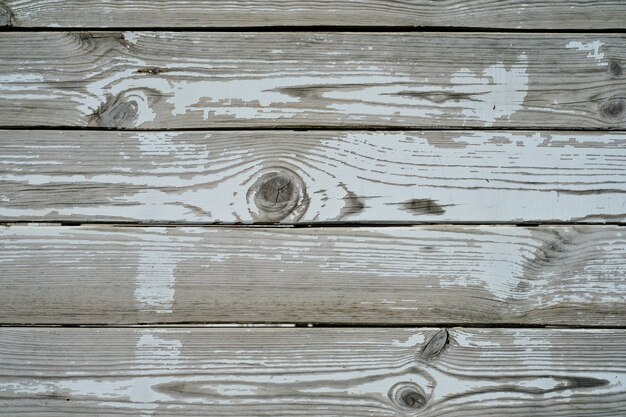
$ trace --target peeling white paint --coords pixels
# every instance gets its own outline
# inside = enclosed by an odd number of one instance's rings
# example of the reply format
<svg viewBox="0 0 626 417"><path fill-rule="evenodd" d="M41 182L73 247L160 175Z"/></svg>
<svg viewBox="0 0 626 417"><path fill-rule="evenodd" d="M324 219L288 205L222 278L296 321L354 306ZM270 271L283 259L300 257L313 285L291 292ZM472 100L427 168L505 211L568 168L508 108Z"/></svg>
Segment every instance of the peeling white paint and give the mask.
<svg viewBox="0 0 626 417"><path fill-rule="evenodd" d="M409 336L406 340L402 341L398 339L391 340L394 347L415 347L423 344L425 339L423 333L417 333Z"/></svg>
<svg viewBox="0 0 626 417"><path fill-rule="evenodd" d="M60 98L59 94L51 94L44 86L44 82L53 80L43 78L42 74L22 72L20 73L4 74L0 74L0 99L13 100L47 100Z"/></svg>
<svg viewBox="0 0 626 417"><path fill-rule="evenodd" d="M139 264L137 272L137 286L134 295L141 309L154 311L159 314L172 313L172 308L174 301L176 279L175 274L178 258L166 248L142 249L139 254Z"/></svg>
<svg viewBox="0 0 626 417"><path fill-rule="evenodd" d="M507 119L521 109L528 89L527 56L520 53L517 62L508 69L502 62L488 67L480 73L467 69L460 69L451 75L449 85L428 84L428 79L395 72L389 69L357 62L348 62L353 68L334 73L330 71L307 71L308 76L294 76L294 70L277 73L246 74L246 78L221 79L224 75L206 76L207 69L227 67L227 62L175 63L162 66L168 71L158 77L137 74L136 67L149 67L144 60L128 57L109 70L109 77L97 78L87 86L88 96L72 96L79 104L79 109L87 116L101 105L102 98L123 94L126 100L135 102L137 107L136 126L156 120L149 91L153 91L171 107L171 115L176 116L199 112L205 121L214 116L228 116L241 119L270 119L291 118L313 111L319 113L340 114L359 120L371 115L387 119L395 117L428 118L457 113L469 120L475 120L489 126L502 119ZM306 108L297 90L310 87L319 87L320 97L326 99L325 108ZM438 100L451 94L452 99ZM233 65L242 65L235 60Z"/></svg>
<svg viewBox="0 0 626 417"><path fill-rule="evenodd" d="M588 52L587 57L598 61L598 65L601 66L604 64L601 62L604 58L604 53L600 52L600 48L605 44L598 40L597 40L592 42L570 41L566 46L567 49L574 49L585 52Z"/></svg>
<svg viewBox="0 0 626 417"><path fill-rule="evenodd" d="M553 219L571 220L591 213L617 215L624 213L622 165L626 164L626 136L616 133L609 135L581 134L551 134L499 132L413 133L350 132L326 136L318 140L297 135L303 146L298 148L281 138L273 142L266 140L244 146L228 142L222 134L199 136L173 132L137 132L113 145L95 145L91 151L99 154L100 167L92 176L62 167L61 152L44 146L23 148L16 141L0 146L0 181L31 186L71 184L77 189L87 186L101 190L100 203L75 205L45 204L0 205L0 216L10 218L34 216L88 216L170 221L251 221L250 208L245 193L268 163L288 167L303 179L309 196L309 207L302 220L333 220L340 216L344 207L352 203L346 199L347 189L361 199L363 210L346 214L341 220L452 220L460 218L473 221ZM446 212L439 214L411 212L402 203L413 198L435 200ZM92 154L78 148L70 163L85 166L93 163ZM602 183L616 191L580 196L598 189ZM25 155L17 161L12 155ZM0 187L6 198L11 197ZM573 192L558 193L560 189Z"/></svg>
<svg viewBox="0 0 626 417"><path fill-rule="evenodd" d="M137 343L136 358L136 368L146 370L147 365L154 365L154 370L161 372L165 369L173 369L177 367L181 358L182 347L182 343L179 339L175 338L175 334L168 333L167 329L151 329L139 331L139 338ZM170 336L165 339L164 336Z"/></svg>
<svg viewBox="0 0 626 417"><path fill-rule="evenodd" d="M139 33L131 31L125 31L124 33L123 31L123 36L126 41L132 44L136 44L137 42L141 37Z"/></svg>
<svg viewBox="0 0 626 417"><path fill-rule="evenodd" d="M518 56L518 63L508 69L501 63L489 67L483 71L482 75L478 75L466 68L455 73L451 79L452 83L459 86L454 91L458 93L470 94L473 99L461 101L463 105L461 112L465 118L483 121L486 126L491 126L499 119L509 119L518 111L522 110L525 98L528 91L529 76L527 71L528 65L528 56L524 53Z"/></svg>
<svg viewBox="0 0 626 417"><path fill-rule="evenodd" d="M501 343L495 340L491 340L487 337L485 337L481 334L476 334L476 330L470 332L462 330L455 329L451 335L452 340L462 348L479 348L483 349L487 348L494 349L501 349Z"/></svg>

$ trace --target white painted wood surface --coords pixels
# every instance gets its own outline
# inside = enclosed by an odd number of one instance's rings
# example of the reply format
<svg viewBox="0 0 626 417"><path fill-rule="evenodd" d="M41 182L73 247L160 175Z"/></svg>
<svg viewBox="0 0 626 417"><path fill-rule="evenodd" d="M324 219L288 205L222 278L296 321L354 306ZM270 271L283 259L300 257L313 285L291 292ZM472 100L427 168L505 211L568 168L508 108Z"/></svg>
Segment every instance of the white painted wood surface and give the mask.
<svg viewBox="0 0 626 417"><path fill-rule="evenodd" d="M418 0L401 1L381 0L306 0L273 2L266 0L171 0L167 1L139 0L108 1L88 0L4 0L0 12L0 25L12 25L18 27L201 27L215 27L312 26L316 25L339 26L381 26L386 27L405 26L461 27L519 29L572 29L577 30L626 29L626 4L621 0L534 0L530 2L526 0L452 0L440 1Z"/></svg>
<svg viewBox="0 0 626 417"><path fill-rule="evenodd" d="M436 354L425 355L440 329L207 329L203 328L135 329L1 328L0 336L0 415L9 416L213 416L455 416L621 417L626 406L626 333L622 330L485 329L448 329L447 342Z"/></svg>
<svg viewBox="0 0 626 417"><path fill-rule="evenodd" d="M221 32L9 32L0 37L0 50L4 52L0 65L0 126L84 126L159 129L257 126L276 127L330 126L352 127L391 126L414 127L455 127L626 128L626 84L622 67L626 59L626 35L616 34L436 33L352 33L290 32L245 33Z"/></svg>
<svg viewBox="0 0 626 417"><path fill-rule="evenodd" d="M0 26L13 26L0 37L0 128L0 151L0 384L0 417L203 416L623 417L626 406L626 231L621 225L626 216L626 2L619 0L444 0L244 1L188 0L0 0ZM406 226L345 227L348 222L402 223ZM366 326L479 326L467 329L371 327ZM362 327L294 327L313 323ZM578 329L492 327L572 326ZM344 227L287 227L296 223ZM240 224L283 223L270 228ZM492 225L452 225L444 223L488 223ZM358 32L360 27L389 29Z"/></svg>
<svg viewBox="0 0 626 417"><path fill-rule="evenodd" d="M6 221L28 221L217 222L413 222L540 222L581 221L588 222L623 221L626 217L626 137L625 133L454 131L391 132L265 131L156 132L0 131L0 219ZM280 213L259 203L249 192L268 172L287 177L298 187L282 190L281 198L294 202Z"/></svg>
<svg viewBox="0 0 626 417"><path fill-rule="evenodd" d="M626 289L623 272L626 267L626 234L620 226L537 227L483 226L440 226L360 228L130 227L100 226L13 226L0 229L0 317L2 323L45 324L107 324L225 322L387 324L472 323L491 324L624 326L626 314Z"/></svg>

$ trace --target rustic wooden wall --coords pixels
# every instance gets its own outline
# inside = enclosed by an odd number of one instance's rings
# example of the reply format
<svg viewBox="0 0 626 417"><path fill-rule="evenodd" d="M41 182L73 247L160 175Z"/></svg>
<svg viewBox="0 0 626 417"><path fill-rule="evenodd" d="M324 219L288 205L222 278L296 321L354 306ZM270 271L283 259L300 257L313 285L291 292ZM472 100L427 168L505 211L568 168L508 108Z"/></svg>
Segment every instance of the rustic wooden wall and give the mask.
<svg viewBox="0 0 626 417"><path fill-rule="evenodd" d="M626 397L626 2L619 0L441 0L268 1L264 0L0 0L0 416L23 416L537 416L624 417Z"/></svg>

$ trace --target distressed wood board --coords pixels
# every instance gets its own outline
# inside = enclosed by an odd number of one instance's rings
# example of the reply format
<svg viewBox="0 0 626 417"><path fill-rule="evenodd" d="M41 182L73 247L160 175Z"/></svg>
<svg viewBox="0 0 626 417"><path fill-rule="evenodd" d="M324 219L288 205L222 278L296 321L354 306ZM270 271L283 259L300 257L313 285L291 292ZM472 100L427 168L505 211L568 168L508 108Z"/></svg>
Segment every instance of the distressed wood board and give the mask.
<svg viewBox="0 0 626 417"><path fill-rule="evenodd" d="M360 222L617 222L626 219L626 133L423 131L419 132L269 131L162 132L0 131L0 221L77 221L243 223L275 222L292 223Z"/></svg>
<svg viewBox="0 0 626 417"><path fill-rule="evenodd" d="M86 226L4 226L0 233L0 319L2 323L44 324L231 323L245 322L275 323L411 324L416 325L460 323L533 325L622 326L626 323L626 289L623 272L626 267L626 234L620 226L555 226L551 227L471 226L372 227L352 228L144 227Z"/></svg>
<svg viewBox="0 0 626 417"><path fill-rule="evenodd" d="M626 35L620 34L431 33L216 32L9 32L0 37L0 127L36 126L164 129L226 127L426 127L585 128L618 129L626 127L626 80L623 66L626 61Z"/></svg>
<svg viewBox="0 0 626 417"><path fill-rule="evenodd" d="M273 2L265 0L180 0L158 1L149 0L103 1L68 0L5 0L0 3L0 25L11 25L17 27L181 27L240 27L295 26L388 27L403 26L456 27L515 29L547 29L573 30L626 29L626 4L620 0L604 0L600 1L576 0L523 1L519 0L484 0L474 1L458 0L442 1L412 0L403 2L386 0L306 0Z"/></svg>
<svg viewBox="0 0 626 417"><path fill-rule="evenodd" d="M626 335L624 330L488 329L319 329L210 329L202 328L136 329L1 328L0 338L0 414L8 416L138 416L425 416L507 416L566 417L622 416L626 405Z"/></svg>

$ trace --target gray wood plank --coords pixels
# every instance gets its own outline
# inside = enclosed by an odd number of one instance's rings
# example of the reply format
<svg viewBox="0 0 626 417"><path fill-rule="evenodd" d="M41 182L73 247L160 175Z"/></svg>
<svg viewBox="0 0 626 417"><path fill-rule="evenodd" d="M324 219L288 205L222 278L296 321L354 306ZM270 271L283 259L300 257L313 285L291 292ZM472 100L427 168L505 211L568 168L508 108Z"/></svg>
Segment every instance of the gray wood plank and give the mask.
<svg viewBox="0 0 626 417"><path fill-rule="evenodd" d="M202 328L66 329L1 328L0 336L0 416L162 416L432 416L593 417L622 416L626 405L626 334L624 330L492 329L325 329L210 329Z"/></svg>
<svg viewBox="0 0 626 417"><path fill-rule="evenodd" d="M114 2L75 0L4 0L1 9L0 24L26 27L239 27L323 25L334 26L380 26L384 27L410 26L457 27L519 29L626 29L626 4L621 0L543 0L530 2L519 0L452 0L440 1L418 0L400 1L382 0L306 0L273 2L265 0L174 0L164 1L142 0L118 0Z"/></svg>
<svg viewBox="0 0 626 417"><path fill-rule="evenodd" d="M336 228L123 227L109 226L4 226L0 234L0 323L49 324L113 324L213 322L411 324L485 323L562 325L623 326L626 322L626 286L622 275L626 264L626 236L619 226L537 227L483 226L448 226Z"/></svg>
<svg viewBox="0 0 626 417"><path fill-rule="evenodd" d="M220 131L206 132L0 131L0 221L75 221L244 223L265 222L302 223L335 222L556 222L564 221L615 222L626 220L626 133L455 131L391 132L337 131Z"/></svg>
<svg viewBox="0 0 626 417"><path fill-rule="evenodd" d="M0 36L0 126L81 126L158 129L262 126L277 127L330 126L353 127L392 126L438 127L626 128L626 84L622 68L626 59L626 35L601 34L447 33L320 33L298 32L240 33L224 32L11 32Z"/></svg>

